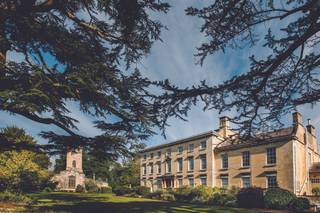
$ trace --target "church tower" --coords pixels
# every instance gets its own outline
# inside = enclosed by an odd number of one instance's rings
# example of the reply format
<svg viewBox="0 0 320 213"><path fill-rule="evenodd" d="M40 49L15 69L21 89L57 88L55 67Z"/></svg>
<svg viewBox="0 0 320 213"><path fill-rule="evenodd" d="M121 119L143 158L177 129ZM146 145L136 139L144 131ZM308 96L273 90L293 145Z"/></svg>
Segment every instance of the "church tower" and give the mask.
<svg viewBox="0 0 320 213"><path fill-rule="evenodd" d="M53 181L58 183L57 188L59 189L57 190L75 191L77 186L79 185L84 187L85 185L85 176L83 172L82 163L82 149L80 148L81 149L72 150L67 152L66 155L66 169L53 177Z"/></svg>
<svg viewBox="0 0 320 213"><path fill-rule="evenodd" d="M70 151L67 153L66 160L66 170L75 170L79 172L83 172L82 165L82 149L78 149L76 150Z"/></svg>

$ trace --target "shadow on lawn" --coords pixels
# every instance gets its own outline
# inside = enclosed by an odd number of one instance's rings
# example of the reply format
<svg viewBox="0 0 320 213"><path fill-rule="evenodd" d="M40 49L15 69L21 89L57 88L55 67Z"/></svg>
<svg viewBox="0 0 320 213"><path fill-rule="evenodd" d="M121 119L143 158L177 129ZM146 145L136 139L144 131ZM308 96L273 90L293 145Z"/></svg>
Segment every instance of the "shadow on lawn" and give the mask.
<svg viewBox="0 0 320 213"><path fill-rule="evenodd" d="M108 202L104 203L94 202L81 202L81 203L70 205L60 205L44 206L37 209L37 211L42 212L89 212L93 213L100 212L116 213L147 212L200 212L223 213L237 213L240 211L236 209L233 210L220 208L218 209L213 208L209 209L202 208L204 206L192 206L181 204L176 203L156 202L138 202L118 203Z"/></svg>
<svg viewBox="0 0 320 213"><path fill-rule="evenodd" d="M190 212L225 213L244 213L249 211L244 210L219 207L219 208L212 207L208 208L208 206L200 205L193 205L181 203L171 202L162 202L149 200L145 201L137 201L117 202L113 202L110 197L94 196L83 196L75 194L70 195L66 194L47 194L49 195L38 197L43 200L40 201L40 205L31 207L29 210L31 212L86 212L93 213L102 212L113 213L158 212Z"/></svg>

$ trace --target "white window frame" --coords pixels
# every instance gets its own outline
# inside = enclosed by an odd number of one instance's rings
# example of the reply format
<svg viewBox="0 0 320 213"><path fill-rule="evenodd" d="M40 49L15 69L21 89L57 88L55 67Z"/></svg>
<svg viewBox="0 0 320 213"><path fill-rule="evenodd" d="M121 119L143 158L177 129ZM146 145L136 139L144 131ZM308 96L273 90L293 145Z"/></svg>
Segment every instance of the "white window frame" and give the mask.
<svg viewBox="0 0 320 213"><path fill-rule="evenodd" d="M266 188L276 188L277 186L277 174L267 174L266 177ZM276 182L276 186L272 187L269 187L269 183L268 178L270 177L275 177Z"/></svg>
<svg viewBox="0 0 320 213"><path fill-rule="evenodd" d="M241 177L242 184L242 188L246 188L251 187L252 183L251 185L251 176L247 175L245 175ZM244 178L249 178L249 186L248 187L244 187Z"/></svg>
<svg viewBox="0 0 320 213"><path fill-rule="evenodd" d="M250 151L244 151L243 153L242 151L241 165L243 167L250 167L251 165L251 155ZM248 153L249 164L248 165L244 165L244 153Z"/></svg>
<svg viewBox="0 0 320 213"><path fill-rule="evenodd" d="M159 160L157 163L157 173L160 174L161 174L161 162Z"/></svg>
<svg viewBox="0 0 320 213"><path fill-rule="evenodd" d="M143 175L146 175L147 171L147 169L146 164L144 164L142 165L143 169L143 173L142 171Z"/></svg>
<svg viewBox="0 0 320 213"><path fill-rule="evenodd" d="M154 166L153 163L151 163L149 164L150 174L153 174L154 170Z"/></svg>
<svg viewBox="0 0 320 213"><path fill-rule="evenodd" d="M183 146L180 146L176 149L178 150L178 154L182 154L183 152Z"/></svg>
<svg viewBox="0 0 320 213"><path fill-rule="evenodd" d="M266 165L276 165L277 161L277 153L276 155L277 152L276 147L270 147L266 149ZM274 149L275 158L274 156L275 162L273 163L269 163L268 161L269 157L268 159L269 154L268 156L268 150L272 150L270 149Z"/></svg>
<svg viewBox="0 0 320 213"><path fill-rule="evenodd" d="M188 183L189 187L194 187L195 185L194 181L194 177L188 177ZM191 183L190 179L191 181L192 179L192 185L189 183Z"/></svg>
<svg viewBox="0 0 320 213"><path fill-rule="evenodd" d="M200 176L200 184L204 186L207 186L207 176ZM205 184L203 184L203 180L205 180Z"/></svg>
<svg viewBox="0 0 320 213"><path fill-rule="evenodd" d="M205 139L204 141L200 141L200 149L206 149L207 147L207 142ZM204 147L202 146L204 142L205 146Z"/></svg>
<svg viewBox="0 0 320 213"><path fill-rule="evenodd" d="M229 184L229 177L227 176L223 176L219 177L221 178L221 187L224 188L228 188ZM223 179L226 180L227 180L227 184L225 186L223 180Z"/></svg>
<svg viewBox="0 0 320 213"><path fill-rule="evenodd" d="M206 155L200 155L200 170L206 170L207 168L207 160ZM205 167L206 168L203 168L203 160L205 160L205 165L204 163Z"/></svg>
<svg viewBox="0 0 320 213"><path fill-rule="evenodd" d="M228 160L229 157L227 153L223 153L222 155L221 153L221 168L224 169L228 169L229 167L229 158ZM226 156L227 167L224 167L224 157Z"/></svg>
<svg viewBox="0 0 320 213"><path fill-rule="evenodd" d="M190 144L188 144L188 152L193 152L194 150L194 144L192 143ZM192 146L192 150L191 148Z"/></svg>
<svg viewBox="0 0 320 213"><path fill-rule="evenodd" d="M177 161L177 172L182 172L183 170L183 158L178 158ZM180 166L180 161L181 163L181 169Z"/></svg>
<svg viewBox="0 0 320 213"><path fill-rule="evenodd" d="M194 158L193 157L189 157L188 160L188 171L194 171ZM190 163L191 161L190 161L192 158L192 164ZM191 165L192 165L192 169L191 170Z"/></svg>

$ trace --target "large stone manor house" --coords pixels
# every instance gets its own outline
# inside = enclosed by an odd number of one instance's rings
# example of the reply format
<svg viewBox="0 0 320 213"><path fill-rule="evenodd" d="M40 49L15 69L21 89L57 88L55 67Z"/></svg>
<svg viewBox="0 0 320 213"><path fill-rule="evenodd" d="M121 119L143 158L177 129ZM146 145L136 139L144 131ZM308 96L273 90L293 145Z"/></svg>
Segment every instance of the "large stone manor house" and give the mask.
<svg viewBox="0 0 320 213"><path fill-rule="evenodd" d="M235 132L230 130L229 122L227 117L221 117L219 129L214 131L210 131L157 146L148 148L142 151L140 160L141 170L141 185L150 187L152 191L164 188L174 188L181 187L185 185L192 186L203 185L229 188L233 186L242 188L243 187L255 186L264 188L279 187L287 189L298 195L310 194L313 186L320 183L320 156L315 131L315 127L310 124L303 126L302 117L300 113L296 112L292 114L293 121L292 126L264 134L249 141L242 141L235 137Z"/></svg>

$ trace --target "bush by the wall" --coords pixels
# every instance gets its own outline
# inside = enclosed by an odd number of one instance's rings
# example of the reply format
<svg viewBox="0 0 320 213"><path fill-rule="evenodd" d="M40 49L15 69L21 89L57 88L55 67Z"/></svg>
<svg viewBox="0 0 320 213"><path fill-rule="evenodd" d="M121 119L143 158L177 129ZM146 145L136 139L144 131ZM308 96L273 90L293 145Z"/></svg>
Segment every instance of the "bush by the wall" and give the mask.
<svg viewBox="0 0 320 213"><path fill-rule="evenodd" d="M250 187L248 188L244 188L239 191L237 195L237 203L239 207L246 208L262 208L264 207L263 190L262 188L254 187Z"/></svg>
<svg viewBox="0 0 320 213"><path fill-rule="evenodd" d="M276 209L286 209L291 201L297 197L291 192L287 190L279 188L275 188L273 189L268 189L265 195L264 199L265 205L267 208Z"/></svg>
<svg viewBox="0 0 320 213"><path fill-rule="evenodd" d="M7 191L3 191L5 192L0 192L0 202L11 202L18 203L29 204L33 202L32 198L22 194L18 194Z"/></svg>
<svg viewBox="0 0 320 213"><path fill-rule="evenodd" d="M81 185L77 185L75 191L75 192L80 193L84 193L85 192L85 188Z"/></svg>
<svg viewBox="0 0 320 213"><path fill-rule="evenodd" d="M317 196L320 196L320 187L316 187L312 188L312 193Z"/></svg>
<svg viewBox="0 0 320 213"><path fill-rule="evenodd" d="M183 186L183 187L175 189L173 192L175 199L180 202L188 202L192 200L194 198L192 194L191 195L192 190L193 189L187 186Z"/></svg>
<svg viewBox="0 0 320 213"><path fill-rule="evenodd" d="M99 188L99 193L112 193L112 188L110 187L103 187Z"/></svg>
<svg viewBox="0 0 320 213"><path fill-rule="evenodd" d="M230 193L226 192L227 193L217 193L213 194L211 198L208 200L208 204L212 205L221 206L226 206L228 202L229 207L230 206L235 206L236 202L236 196Z"/></svg>
<svg viewBox="0 0 320 213"><path fill-rule="evenodd" d="M99 188L96 183L92 180L88 180L86 181L85 182L85 190L90 193L95 193L99 192Z"/></svg>
<svg viewBox="0 0 320 213"><path fill-rule="evenodd" d="M130 194L132 190L128 187L124 186L116 186L112 188L113 193L114 193L119 196L123 195Z"/></svg>
<svg viewBox="0 0 320 213"><path fill-rule="evenodd" d="M310 203L308 199L307 198L299 197L300 198L296 198L291 201L289 205L289 209L295 212L308 212L308 211L310 208Z"/></svg>
<svg viewBox="0 0 320 213"><path fill-rule="evenodd" d="M150 192L150 188L145 186L137 186L139 187L135 187L133 190L135 193L144 197L148 195Z"/></svg>
<svg viewBox="0 0 320 213"><path fill-rule="evenodd" d="M175 196L171 193L167 191L163 191L160 195L160 199L162 200L171 201L175 201Z"/></svg>

